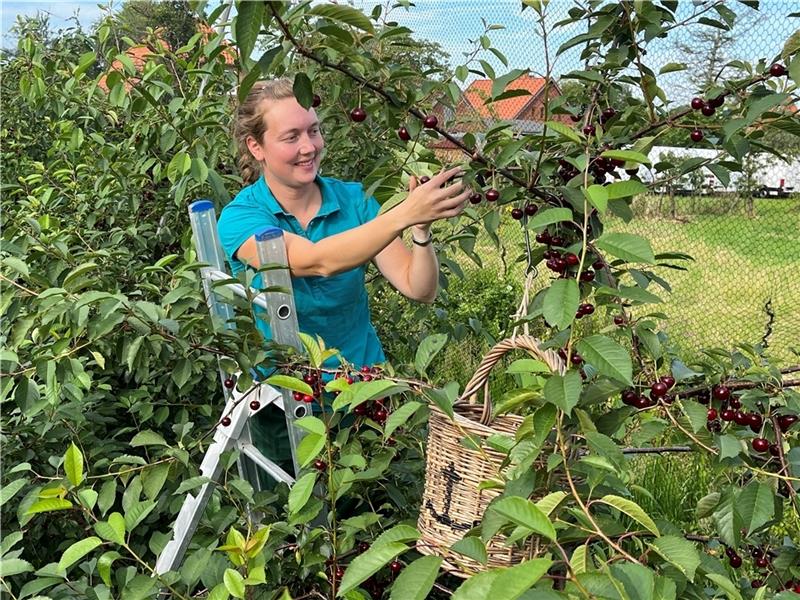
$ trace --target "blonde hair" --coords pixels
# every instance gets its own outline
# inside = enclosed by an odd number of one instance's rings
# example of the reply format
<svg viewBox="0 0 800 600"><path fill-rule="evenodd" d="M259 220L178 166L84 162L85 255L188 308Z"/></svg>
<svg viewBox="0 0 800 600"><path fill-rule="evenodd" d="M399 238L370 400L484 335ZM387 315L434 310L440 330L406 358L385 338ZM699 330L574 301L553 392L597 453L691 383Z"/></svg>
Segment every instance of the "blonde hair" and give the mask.
<svg viewBox="0 0 800 600"><path fill-rule="evenodd" d="M280 78L275 80L258 81L251 87L246 99L238 106L234 128L234 135L238 148L238 166L244 183L249 184L258 180L262 172L260 163L256 161L247 146L247 139L251 136L260 142L266 130L266 122L264 118L265 108L261 105L265 101L274 101L294 97L292 80L288 78Z"/></svg>

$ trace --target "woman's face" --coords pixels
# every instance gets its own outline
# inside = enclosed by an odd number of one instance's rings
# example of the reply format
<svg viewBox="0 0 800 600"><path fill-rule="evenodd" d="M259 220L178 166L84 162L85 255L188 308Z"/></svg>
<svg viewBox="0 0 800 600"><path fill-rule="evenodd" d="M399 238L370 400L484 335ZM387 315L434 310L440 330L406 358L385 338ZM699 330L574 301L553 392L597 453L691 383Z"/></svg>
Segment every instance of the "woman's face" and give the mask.
<svg viewBox="0 0 800 600"><path fill-rule="evenodd" d="M299 188L314 182L318 169L324 144L315 110L303 108L294 98L286 98L275 101L265 101L263 118L266 122L266 130L262 140L248 139L248 146L256 159L261 163L268 183L277 183L288 187Z"/></svg>

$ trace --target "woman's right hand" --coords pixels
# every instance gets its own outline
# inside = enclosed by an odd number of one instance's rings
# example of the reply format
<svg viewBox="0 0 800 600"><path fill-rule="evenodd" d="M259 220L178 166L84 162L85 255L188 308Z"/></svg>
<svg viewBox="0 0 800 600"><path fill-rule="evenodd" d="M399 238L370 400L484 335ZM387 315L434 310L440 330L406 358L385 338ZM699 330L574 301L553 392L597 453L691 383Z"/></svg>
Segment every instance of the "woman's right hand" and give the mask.
<svg viewBox="0 0 800 600"><path fill-rule="evenodd" d="M417 184L416 179L411 177L409 196L396 208L401 211L408 226L429 224L437 220L456 216L462 212L472 191L466 187L460 178L464 170L460 167L455 167L450 169L442 171L423 184ZM456 178L454 182L447 184L450 180Z"/></svg>

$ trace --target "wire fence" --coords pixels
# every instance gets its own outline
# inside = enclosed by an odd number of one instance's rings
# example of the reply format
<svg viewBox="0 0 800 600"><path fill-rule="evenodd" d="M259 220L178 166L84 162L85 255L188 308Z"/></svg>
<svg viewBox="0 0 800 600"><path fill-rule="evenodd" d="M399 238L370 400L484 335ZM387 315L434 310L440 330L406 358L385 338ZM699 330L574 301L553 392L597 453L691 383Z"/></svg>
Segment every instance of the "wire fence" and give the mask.
<svg viewBox="0 0 800 600"><path fill-rule="evenodd" d="M774 159L759 164L746 179L735 180L725 188L708 172L676 182L674 188L636 199L632 222L611 221L610 229L640 234L650 239L656 252L684 252L695 258L683 269L662 273L672 288L657 290L664 302L653 309L667 315L666 326L671 339L681 351L690 355L705 347L730 347L737 343L762 344L781 363L797 362L800 345L800 277L797 273L796 247L800 233L800 163L786 165ZM544 31L532 10L521 10L521 2L489 2L478 0L438 0L435 4L422 0L409 12L394 10L389 17L413 29L417 37L440 43L454 68L474 46L486 23L504 27L488 32L494 46L508 58L508 68L490 55L485 58L501 74L513 68L530 69L532 76L543 76L547 70L558 83L561 74L583 67L578 47L556 56L556 48L587 27L552 28L553 24L567 17L573 0L551 0ZM731 33L697 24L681 26L665 40L655 40L647 48L650 67L656 70L667 63L685 63L688 69L659 76L659 83L674 101L687 103L712 75L708 64L721 65L734 59L771 64L796 26L787 16L798 8L794 1L762 1L760 12L736 3L737 20ZM483 263L512 277L521 277L521 267L500 260L499 254L488 251L482 255ZM505 210L501 221L506 243L522 245L522 231ZM681 19L703 8L703 4L681 2L678 9ZM538 285L543 286L549 271L540 264ZM665 148L662 153L686 154L684 149Z"/></svg>

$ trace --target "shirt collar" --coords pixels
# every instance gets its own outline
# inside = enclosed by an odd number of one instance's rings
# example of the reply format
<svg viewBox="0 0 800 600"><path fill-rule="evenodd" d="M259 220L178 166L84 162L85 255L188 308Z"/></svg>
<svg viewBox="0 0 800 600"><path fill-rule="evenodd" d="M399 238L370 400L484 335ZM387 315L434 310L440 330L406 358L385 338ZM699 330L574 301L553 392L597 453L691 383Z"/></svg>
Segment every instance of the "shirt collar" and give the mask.
<svg viewBox="0 0 800 600"><path fill-rule="evenodd" d="M328 215L337 211L340 209L340 204L335 192L331 187L326 179L318 175L314 178L321 191L322 201L320 208L316 216L320 217ZM263 173L258 181L258 195L263 198L269 211L276 215L280 214L285 216L290 214L283 208L274 196L268 186Z"/></svg>

